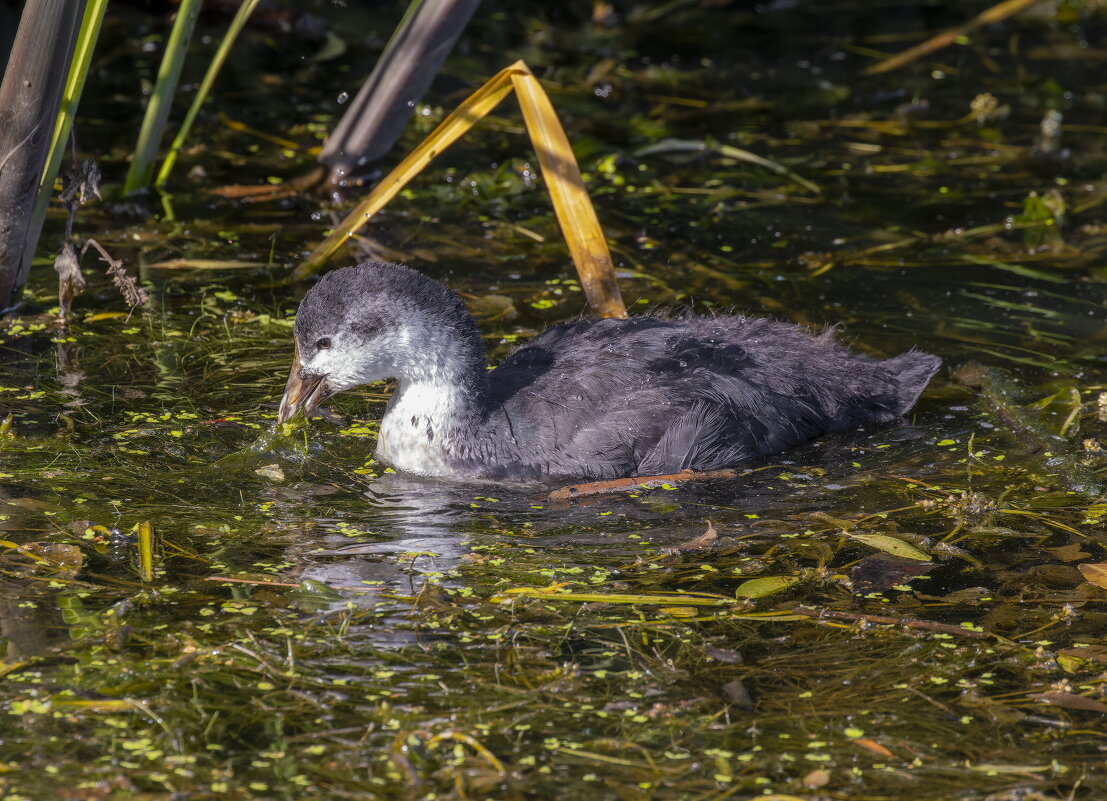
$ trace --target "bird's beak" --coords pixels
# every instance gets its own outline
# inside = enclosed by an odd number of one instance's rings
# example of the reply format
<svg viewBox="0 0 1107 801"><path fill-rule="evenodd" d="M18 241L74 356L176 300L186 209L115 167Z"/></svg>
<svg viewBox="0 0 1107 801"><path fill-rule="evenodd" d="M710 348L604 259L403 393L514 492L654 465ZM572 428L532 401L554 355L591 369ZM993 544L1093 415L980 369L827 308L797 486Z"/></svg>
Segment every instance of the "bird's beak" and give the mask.
<svg viewBox="0 0 1107 801"><path fill-rule="evenodd" d="M283 423L288 421L302 409L306 415L310 415L313 410L318 407L327 394L326 376L304 376L301 371L302 367L297 345L294 354L294 358L283 396L281 400L278 415L278 422Z"/></svg>

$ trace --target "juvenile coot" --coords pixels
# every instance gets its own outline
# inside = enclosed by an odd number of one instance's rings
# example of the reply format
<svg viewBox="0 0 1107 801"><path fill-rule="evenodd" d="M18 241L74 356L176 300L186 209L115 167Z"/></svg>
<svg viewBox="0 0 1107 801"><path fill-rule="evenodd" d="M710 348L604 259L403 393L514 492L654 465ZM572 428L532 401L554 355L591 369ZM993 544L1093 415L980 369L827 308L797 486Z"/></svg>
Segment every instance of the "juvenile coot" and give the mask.
<svg viewBox="0 0 1107 801"><path fill-rule="evenodd" d="M428 476L526 481L576 478L603 479L727 468L786 449L823 433L892 420L909 410L941 363L938 358L914 350L881 362L836 345L829 333L813 335L792 324L739 316L583 320L551 327L489 372L480 331L460 298L445 286L409 268L382 262L371 262L327 273L303 298L294 324L296 355L280 406L279 419L284 422L302 408L310 414L327 396L390 376L398 381L380 425L376 457L398 469Z"/></svg>

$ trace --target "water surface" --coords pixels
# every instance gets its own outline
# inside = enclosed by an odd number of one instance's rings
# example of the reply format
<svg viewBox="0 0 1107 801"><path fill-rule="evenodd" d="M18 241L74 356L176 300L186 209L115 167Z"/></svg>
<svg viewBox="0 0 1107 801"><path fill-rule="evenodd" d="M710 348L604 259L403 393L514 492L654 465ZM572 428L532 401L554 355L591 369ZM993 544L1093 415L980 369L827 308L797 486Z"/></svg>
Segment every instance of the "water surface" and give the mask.
<svg viewBox="0 0 1107 801"><path fill-rule="evenodd" d="M318 60L324 43L259 25L237 50L178 173L170 224L156 199L87 206L77 224L150 283L151 304L129 316L107 280L94 276L68 332L53 324L56 291L45 267L1 337L0 406L14 417L0 456L3 583L0 755L7 798L755 798L1098 798L1104 791L1104 591L1085 581L1075 565L1104 562L1105 314L1102 11L1029 12L887 77L859 77L876 52L893 53L986 7L798 3L754 6L677 3L549 10L483 7L396 152L408 151L464 94L518 56L546 80L575 146L635 311L659 305L748 312L840 329L841 338L878 357L916 347L941 356L947 365L908 420L812 442L734 479L556 504L540 488L453 484L394 475L370 459L387 385L345 394L293 444L250 452L271 426L291 355L291 320L305 287L278 284L359 191L248 205L209 194L216 187L295 178L400 16L400 7L312 9L347 51ZM498 359L543 327L586 310L512 101L366 227L362 253L403 261L451 284L482 314L491 358ZM80 148L120 181L142 109L136 82L155 73L164 21L123 12L105 28L102 58L78 130ZM744 147L817 183L820 193L710 148L692 153L670 139ZM156 580L139 580L132 528L149 519L157 536ZM254 262L235 269L165 269L173 259ZM277 143L225 125L219 115L297 143ZM976 363L991 390L967 384L963 366ZM53 257L60 216L42 241L43 262ZM1057 134L1042 134L1048 112L1062 114ZM215 15L201 23L216 39L225 21Z"/></svg>

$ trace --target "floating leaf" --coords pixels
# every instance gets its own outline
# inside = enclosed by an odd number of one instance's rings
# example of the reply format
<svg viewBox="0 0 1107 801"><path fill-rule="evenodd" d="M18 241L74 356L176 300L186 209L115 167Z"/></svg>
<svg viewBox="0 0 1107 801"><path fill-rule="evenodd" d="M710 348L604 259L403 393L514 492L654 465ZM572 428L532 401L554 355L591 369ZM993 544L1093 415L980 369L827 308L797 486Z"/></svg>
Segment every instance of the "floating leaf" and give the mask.
<svg viewBox="0 0 1107 801"><path fill-rule="evenodd" d="M254 471L257 474L276 482L280 482L285 480L285 475L280 465L275 463L262 466Z"/></svg>
<svg viewBox="0 0 1107 801"><path fill-rule="evenodd" d="M1072 562L1087 558L1092 554L1083 551L1079 544L1071 544L1063 546L1050 548L1043 548L1042 550L1049 553L1060 561L1065 562Z"/></svg>
<svg viewBox="0 0 1107 801"><path fill-rule="evenodd" d="M745 582L738 587L735 593L737 597L754 599L768 596L774 594L790 587L799 581L798 577L792 576L781 576L777 577L764 577L752 579Z"/></svg>
<svg viewBox="0 0 1107 801"><path fill-rule="evenodd" d="M706 652L709 657L719 662L726 664L743 664L743 657L741 653L732 649L712 647L707 647Z"/></svg>
<svg viewBox="0 0 1107 801"><path fill-rule="evenodd" d="M890 759L895 758L895 754L879 743L871 739L865 738L856 738L851 741L879 756Z"/></svg>
<svg viewBox="0 0 1107 801"><path fill-rule="evenodd" d="M826 769L819 768L808 773L802 780L805 786L813 789L823 787L829 783L831 778L830 774Z"/></svg>
<svg viewBox="0 0 1107 801"><path fill-rule="evenodd" d="M751 696L748 690L740 679L735 679L723 685L721 689L724 696L730 703L741 708L749 709L753 708L754 704Z"/></svg>
<svg viewBox="0 0 1107 801"><path fill-rule="evenodd" d="M1085 580L1100 587L1107 589L1107 563L1087 563L1078 565L1079 570Z"/></svg>
<svg viewBox="0 0 1107 801"><path fill-rule="evenodd" d="M0 546L30 559L40 567L52 569L67 573L74 574L84 565L84 554L78 546L60 543L53 543L42 541L36 541L20 544L6 540L0 540Z"/></svg>
<svg viewBox="0 0 1107 801"><path fill-rule="evenodd" d="M1 678L21 668L28 663L24 661L19 661L9 662L5 660L0 660L0 678Z"/></svg>
<svg viewBox="0 0 1107 801"><path fill-rule="evenodd" d="M708 525L706 531L702 534L677 546L677 550L683 551L692 550L698 550L708 547L719 538L712 523L708 520Z"/></svg>
<svg viewBox="0 0 1107 801"><path fill-rule="evenodd" d="M882 553L868 555L850 569L849 575L856 593L881 592L906 583L912 578L925 574L935 565L931 563Z"/></svg>
<svg viewBox="0 0 1107 801"><path fill-rule="evenodd" d="M503 295L491 294L480 297L467 298L466 302L470 312L481 323L499 322L508 322L517 318L517 311L513 300Z"/></svg>
<svg viewBox="0 0 1107 801"><path fill-rule="evenodd" d="M677 607L663 607L660 611L671 616L681 618L689 618L696 617L698 613L694 607L682 606Z"/></svg>
<svg viewBox="0 0 1107 801"><path fill-rule="evenodd" d="M930 561L930 556L914 546L900 539L888 535L872 534L848 534L849 537L872 547L898 557L920 561Z"/></svg>

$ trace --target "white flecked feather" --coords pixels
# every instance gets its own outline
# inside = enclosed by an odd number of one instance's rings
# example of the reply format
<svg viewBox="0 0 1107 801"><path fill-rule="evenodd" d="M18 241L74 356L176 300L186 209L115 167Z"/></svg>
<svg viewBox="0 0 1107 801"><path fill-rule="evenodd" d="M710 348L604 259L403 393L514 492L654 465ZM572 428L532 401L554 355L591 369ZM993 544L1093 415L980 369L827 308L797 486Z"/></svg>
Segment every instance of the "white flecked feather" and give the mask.
<svg viewBox="0 0 1107 801"><path fill-rule="evenodd" d="M376 452L378 459L398 469L421 475L440 476L452 474L448 448L450 432L445 429L447 422L458 418L460 399L451 386L435 380L415 382L402 382L394 392L380 424Z"/></svg>

